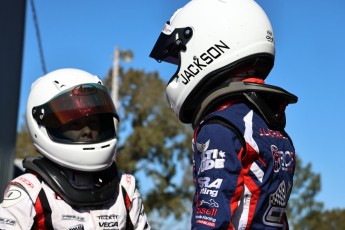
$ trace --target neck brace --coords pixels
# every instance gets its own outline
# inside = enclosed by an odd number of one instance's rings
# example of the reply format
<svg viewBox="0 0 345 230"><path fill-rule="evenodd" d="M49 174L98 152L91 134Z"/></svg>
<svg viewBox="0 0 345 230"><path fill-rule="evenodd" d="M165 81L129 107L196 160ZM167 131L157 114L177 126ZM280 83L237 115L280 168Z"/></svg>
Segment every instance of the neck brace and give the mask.
<svg viewBox="0 0 345 230"><path fill-rule="evenodd" d="M90 188L78 188L72 185L63 170L50 161L42 157L35 158L31 157L32 158L27 158L23 161L23 165L26 171L36 173L46 183L67 203L72 206L82 207L85 206L94 206L101 205L114 200L118 194L118 186L119 182L117 168L115 162L107 169L90 176L94 176L102 182Z"/></svg>
<svg viewBox="0 0 345 230"><path fill-rule="evenodd" d="M227 100L230 100L234 98L244 98L257 109L262 116L269 125L275 129L280 130L284 129L286 123L285 114L285 105L296 103L298 99L296 96L283 89L279 87L274 86L265 84L260 84L248 82L231 82L226 86L215 91L207 96L203 101L199 107L198 112L195 116L193 120L194 120L193 127L195 127L198 123L206 114L210 112L214 109L214 105L218 105ZM280 111L275 111L269 103L275 101L281 102L284 108ZM269 101L267 99L269 95Z"/></svg>

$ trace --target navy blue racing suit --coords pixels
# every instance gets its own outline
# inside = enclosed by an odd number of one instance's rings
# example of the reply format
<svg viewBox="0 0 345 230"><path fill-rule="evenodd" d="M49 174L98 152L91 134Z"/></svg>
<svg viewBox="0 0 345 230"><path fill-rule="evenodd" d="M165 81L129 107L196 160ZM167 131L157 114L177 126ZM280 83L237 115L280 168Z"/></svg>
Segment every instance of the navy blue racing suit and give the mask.
<svg viewBox="0 0 345 230"><path fill-rule="evenodd" d="M245 103L229 103L204 118L195 129L193 141L194 162L193 175L196 191L193 202L192 229L288 229L288 225L285 210L292 189L295 164L295 150L292 142L284 130L272 130L265 121L258 113ZM235 129L230 128L222 123L227 124ZM209 122L220 120L225 122Z"/></svg>

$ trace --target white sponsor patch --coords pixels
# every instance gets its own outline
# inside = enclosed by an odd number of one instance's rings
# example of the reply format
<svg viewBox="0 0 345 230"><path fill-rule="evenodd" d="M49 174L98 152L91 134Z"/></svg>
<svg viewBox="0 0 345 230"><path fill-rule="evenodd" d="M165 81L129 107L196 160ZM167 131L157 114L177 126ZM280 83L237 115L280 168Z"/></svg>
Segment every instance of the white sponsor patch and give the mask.
<svg viewBox="0 0 345 230"><path fill-rule="evenodd" d="M0 217L0 224L3 224L15 226L16 225L16 221L11 219Z"/></svg>
<svg viewBox="0 0 345 230"><path fill-rule="evenodd" d="M12 185L6 190L3 202L1 206L4 208L7 208L12 206L18 203L24 199L28 196L26 192L26 191L19 187L14 185Z"/></svg>

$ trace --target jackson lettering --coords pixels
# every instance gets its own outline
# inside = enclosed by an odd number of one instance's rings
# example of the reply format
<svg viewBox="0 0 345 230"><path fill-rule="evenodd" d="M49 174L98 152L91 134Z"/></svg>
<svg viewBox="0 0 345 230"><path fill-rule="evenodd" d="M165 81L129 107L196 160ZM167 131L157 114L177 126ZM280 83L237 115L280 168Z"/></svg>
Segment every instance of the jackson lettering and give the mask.
<svg viewBox="0 0 345 230"><path fill-rule="evenodd" d="M182 82L185 86L186 85L190 82L192 77L196 77L200 72L201 71L209 65L216 59L226 52L226 50L230 49L231 48L227 45L221 40L220 39L220 44L215 44L208 49L199 56L199 57L195 58L192 64L188 65L188 67L182 71L179 75L183 80Z"/></svg>

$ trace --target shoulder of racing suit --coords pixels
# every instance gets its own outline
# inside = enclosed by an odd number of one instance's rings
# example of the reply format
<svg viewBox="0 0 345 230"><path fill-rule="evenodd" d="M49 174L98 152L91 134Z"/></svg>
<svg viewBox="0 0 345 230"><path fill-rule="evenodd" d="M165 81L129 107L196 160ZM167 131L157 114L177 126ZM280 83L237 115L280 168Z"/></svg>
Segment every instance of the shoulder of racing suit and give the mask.
<svg viewBox="0 0 345 230"><path fill-rule="evenodd" d="M39 193L41 191L42 187L41 181L33 174L29 173L25 173L11 181L7 187L4 193L4 199L2 205L2 207L7 208L12 206L18 203L27 197L23 194L26 194L29 196L33 203L35 203Z"/></svg>
<svg viewBox="0 0 345 230"><path fill-rule="evenodd" d="M236 136L237 136L243 148L242 154L241 158L243 159L246 153L246 142L243 135L240 130L237 126L227 119L221 116L213 115L209 115L211 116L207 116L199 123L200 124L196 127L194 135L196 137L202 126L209 124L218 124L229 129L234 132Z"/></svg>
<svg viewBox="0 0 345 230"><path fill-rule="evenodd" d="M116 169L112 172L116 177L106 185L106 189L99 189L100 188L92 189L78 189L72 186L61 172L56 169L51 163L42 158L29 158L24 164L28 172L16 178L9 183L4 193L5 195L2 203L2 207L6 208L14 205L26 197L24 194L28 194L34 205L42 187L42 179L62 198L69 204L72 205L84 206L105 203L110 197L114 198L118 195L119 189L119 185L121 186L123 194L128 196L127 201L131 203L136 190L135 177L129 174L118 174ZM105 192L103 195L107 195L108 199L104 198L100 199L101 195L97 193ZM14 193L21 194L20 197L18 194L16 199L11 199L14 197ZM113 193L113 196L108 195ZM105 190L111 190L110 192Z"/></svg>

